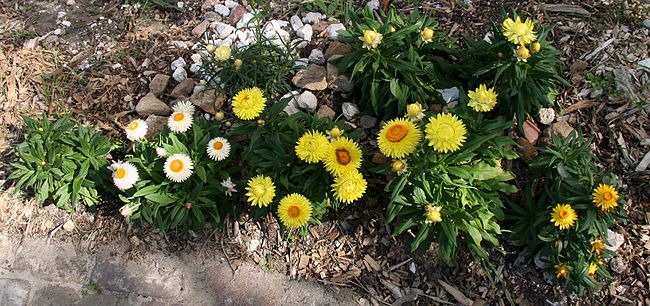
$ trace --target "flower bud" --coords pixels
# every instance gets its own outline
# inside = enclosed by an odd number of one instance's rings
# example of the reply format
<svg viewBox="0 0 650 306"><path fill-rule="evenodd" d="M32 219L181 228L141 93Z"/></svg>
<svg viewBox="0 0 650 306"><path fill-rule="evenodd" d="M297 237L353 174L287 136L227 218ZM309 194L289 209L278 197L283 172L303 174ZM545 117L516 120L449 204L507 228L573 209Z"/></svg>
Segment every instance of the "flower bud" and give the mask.
<svg viewBox="0 0 650 306"><path fill-rule="evenodd" d="M212 44L207 44L206 47L206 51L210 53L214 52L215 50L215 46Z"/></svg>
<svg viewBox="0 0 650 306"><path fill-rule="evenodd" d="M533 52L540 52L541 48L541 44L538 42L536 42L532 44L532 48Z"/></svg>
<svg viewBox="0 0 650 306"><path fill-rule="evenodd" d="M219 112L215 113L215 119L218 121L222 121L225 117L224 113L221 111L217 111Z"/></svg>

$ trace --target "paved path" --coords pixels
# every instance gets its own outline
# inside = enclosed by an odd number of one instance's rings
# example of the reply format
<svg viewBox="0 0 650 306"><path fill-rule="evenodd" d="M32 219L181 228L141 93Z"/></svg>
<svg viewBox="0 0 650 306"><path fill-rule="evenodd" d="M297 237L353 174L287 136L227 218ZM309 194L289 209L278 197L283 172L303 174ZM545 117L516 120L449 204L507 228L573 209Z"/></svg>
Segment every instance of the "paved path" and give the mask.
<svg viewBox="0 0 650 306"><path fill-rule="evenodd" d="M170 255L159 253L145 254L137 261L124 259L125 248L114 245L101 246L94 255L78 251L72 243L52 240L51 245L43 238L26 238L21 242L17 239L0 234L0 305L194 305L356 305L360 298L350 291L334 292L333 288L326 288L315 283L288 280L285 276L266 272L253 265L242 265L233 273L227 263L222 263L217 259L206 259L189 252Z"/></svg>

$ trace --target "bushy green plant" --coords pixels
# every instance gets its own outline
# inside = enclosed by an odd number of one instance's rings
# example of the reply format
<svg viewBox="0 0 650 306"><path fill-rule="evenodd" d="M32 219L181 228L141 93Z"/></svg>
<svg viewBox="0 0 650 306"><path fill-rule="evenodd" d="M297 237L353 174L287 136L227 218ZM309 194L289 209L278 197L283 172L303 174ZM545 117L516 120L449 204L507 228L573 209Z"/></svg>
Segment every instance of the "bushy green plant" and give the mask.
<svg viewBox="0 0 650 306"><path fill-rule="evenodd" d="M529 255L537 254L549 264L547 273L554 273L558 282L564 284L571 291L581 293L586 289L596 289L601 287L597 277L610 278L602 260L614 255L603 247L603 241L607 239L607 230L617 222L626 220L622 207L623 199L619 197L615 189L619 184L615 176L601 171L594 162L590 141L584 139L581 134L573 132L565 139L552 134L552 145L540 149L540 155L530 163L530 172L534 178L524 194L522 201L511 201L509 205L512 224L510 238L521 242L528 246ZM599 207L594 200L594 194L609 191L612 200L609 204ZM562 211L566 211L567 223L563 222ZM559 223L550 219L561 218ZM577 219L571 222L573 214Z"/></svg>
<svg viewBox="0 0 650 306"><path fill-rule="evenodd" d="M22 116L25 123L25 140L15 148L14 152L19 159L10 164L14 169L8 179L17 180L15 189L32 190L36 195L36 202L41 203L48 201L55 203L57 207L73 212L79 202L92 209L100 200L98 190L105 186L109 176L107 156L115 146L92 127L87 127L74 122L69 115L64 115L52 123L44 114L38 122L26 116Z"/></svg>
<svg viewBox="0 0 650 306"><path fill-rule="evenodd" d="M373 10L365 9L362 17L352 14L351 18L352 26L346 31L340 34L339 39L351 45L354 50L351 54L343 56L338 63L341 70L351 75L351 79L360 94L360 105L367 111L385 118L389 118L404 112L407 104L416 101L429 102L433 100L444 103L440 93L436 91L436 86L445 87L452 85L451 81L445 78L445 75L455 73L455 67L451 62L451 55L458 55L457 50L453 49L444 32L438 28L436 21L430 17L422 16L416 11L407 17L398 15L394 7L386 14L380 13L383 23L374 19Z"/></svg>

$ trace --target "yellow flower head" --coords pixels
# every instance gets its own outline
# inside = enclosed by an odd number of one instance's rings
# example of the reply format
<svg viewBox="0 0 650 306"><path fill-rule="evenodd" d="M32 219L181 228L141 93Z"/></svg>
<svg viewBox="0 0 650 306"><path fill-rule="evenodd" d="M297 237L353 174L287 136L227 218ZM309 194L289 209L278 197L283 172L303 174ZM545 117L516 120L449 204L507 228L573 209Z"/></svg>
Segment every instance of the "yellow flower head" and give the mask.
<svg viewBox="0 0 650 306"><path fill-rule="evenodd" d="M541 50L541 44L538 42L536 42L531 45L531 47L533 52L540 52Z"/></svg>
<svg viewBox="0 0 650 306"><path fill-rule="evenodd" d="M391 164L391 168L393 172L394 172L398 175L400 175L406 172L408 167L406 161L407 160L399 159L398 160L394 160Z"/></svg>
<svg viewBox="0 0 650 306"><path fill-rule="evenodd" d="M598 266L595 262L591 262L588 269L588 274L591 278L595 278L595 275L599 267Z"/></svg>
<svg viewBox="0 0 650 306"><path fill-rule="evenodd" d="M527 49L524 45L520 45L514 52L515 56L516 56L518 61L520 61L527 62L528 58L530 58L531 55L529 49Z"/></svg>
<svg viewBox="0 0 650 306"><path fill-rule="evenodd" d="M569 273L569 269L567 265L565 264L558 264L553 267L556 269L556 277L559 279L563 277L565 278L567 277Z"/></svg>
<svg viewBox="0 0 650 306"><path fill-rule="evenodd" d="M363 48L370 49L375 49L381 42L383 38L383 35L379 33L374 29L370 30L365 30L363 31L363 35L358 37L363 43Z"/></svg>
<svg viewBox="0 0 650 306"><path fill-rule="evenodd" d="M422 105L418 102L414 102L416 103L408 104L407 107L406 117L410 119L410 120L417 121L421 120L424 116L423 109Z"/></svg>
<svg viewBox="0 0 650 306"><path fill-rule="evenodd" d="M335 127L331 129L331 130L327 132L329 136L333 138L337 138L342 136L344 132L336 126Z"/></svg>
<svg viewBox="0 0 650 306"><path fill-rule="evenodd" d="M348 204L359 199L363 196L365 192L367 187L367 183L361 174L356 170L354 170L343 174L335 178L332 185L332 189L336 198L341 202Z"/></svg>
<svg viewBox="0 0 650 306"><path fill-rule="evenodd" d="M294 228L304 226L310 219L312 212L312 207L310 201L302 195L295 193L288 195L281 199L278 208L278 215L281 221L285 226Z"/></svg>
<svg viewBox="0 0 650 306"><path fill-rule="evenodd" d="M259 116L265 107L266 99L260 89L256 87L244 89L238 92L233 99L232 103L233 111L237 117L243 120L252 120Z"/></svg>
<svg viewBox="0 0 650 306"><path fill-rule="evenodd" d="M241 59L235 59L234 64L235 69L238 70L240 69L243 63Z"/></svg>
<svg viewBox="0 0 650 306"><path fill-rule="evenodd" d="M432 146L435 151L444 153L457 151L465 141L467 132L465 125L459 118L452 114L442 113L430 118L425 130L426 136L425 136L429 141L429 146Z"/></svg>
<svg viewBox="0 0 650 306"><path fill-rule="evenodd" d="M600 256L601 251L605 250L604 239L601 237L600 237L591 242L592 247L592 251L594 251L598 253Z"/></svg>
<svg viewBox="0 0 650 306"><path fill-rule="evenodd" d="M318 131L309 131L302 135L297 142L295 147L295 151L297 155L300 159L309 163L316 163L321 161L326 153L328 148L329 142L326 136L322 133Z"/></svg>
<svg viewBox="0 0 650 306"><path fill-rule="evenodd" d="M323 160L326 169L335 176L340 176L349 172L354 172L361 166L361 157L362 153L358 145L358 144L346 137L340 137L331 141Z"/></svg>
<svg viewBox="0 0 650 306"><path fill-rule="evenodd" d="M561 230L569 229L574 226L574 224L578 217L575 211L569 204L557 204L553 210L551 214L551 222Z"/></svg>
<svg viewBox="0 0 650 306"><path fill-rule="evenodd" d="M396 158L401 158L415 151L422 135L420 130L412 121L405 119L399 118L388 121L379 132L377 142L381 153L389 157Z"/></svg>
<svg viewBox="0 0 650 306"><path fill-rule="evenodd" d="M595 188L592 194L593 196L593 203L604 212L612 209L618 206L619 197L618 193L613 186L606 184L599 184L598 188Z"/></svg>
<svg viewBox="0 0 650 306"><path fill-rule="evenodd" d="M246 188L244 188L248 191L245 195L248 197L247 201L252 203L250 205L256 205L259 207L265 207L269 205L272 201L275 195L275 187L270 177L259 175L250 179Z"/></svg>
<svg viewBox="0 0 650 306"><path fill-rule="evenodd" d="M498 94L495 92L494 88L487 88L486 84L481 84L477 89L468 91L468 96L470 99L468 106L472 107L475 111L480 112L487 112L493 109L497 102L497 98Z"/></svg>
<svg viewBox="0 0 650 306"><path fill-rule="evenodd" d="M513 19L509 18L503 21L503 34L508 40L514 44L519 45L526 45L531 43L537 39L535 32L533 31L534 27L533 23L531 19L527 18L525 22L521 21L520 17L517 17L515 22Z"/></svg>
<svg viewBox="0 0 650 306"><path fill-rule="evenodd" d="M216 58L221 61L224 61L229 59L231 55L231 50L228 46L224 45L222 45L217 48L216 49L214 52Z"/></svg>
<svg viewBox="0 0 650 306"><path fill-rule="evenodd" d="M423 41L423 42L427 43L432 42L435 34L435 32L433 29L426 27L421 32L421 37Z"/></svg>
<svg viewBox="0 0 650 306"><path fill-rule="evenodd" d="M440 222L442 221L441 212L442 207L437 206L435 207L431 205L427 205L426 207L425 205L425 223L435 223Z"/></svg>

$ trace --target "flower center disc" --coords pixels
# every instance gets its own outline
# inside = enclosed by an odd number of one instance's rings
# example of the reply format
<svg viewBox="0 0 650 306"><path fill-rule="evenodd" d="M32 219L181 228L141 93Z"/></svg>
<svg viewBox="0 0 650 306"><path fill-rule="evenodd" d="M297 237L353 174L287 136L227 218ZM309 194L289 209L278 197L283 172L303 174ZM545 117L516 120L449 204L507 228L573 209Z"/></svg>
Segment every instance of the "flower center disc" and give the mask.
<svg viewBox="0 0 650 306"><path fill-rule="evenodd" d="M132 131L137 129L138 127L138 122L134 122L136 121L132 122L131 122L128 127L131 131L132 129Z"/></svg>
<svg viewBox="0 0 650 306"><path fill-rule="evenodd" d="M287 212L290 217L293 218L297 218L300 214L300 208L296 206L292 206L290 207L289 207Z"/></svg>
<svg viewBox="0 0 650 306"><path fill-rule="evenodd" d="M394 142L398 142L405 138L408 133L408 129L403 125L399 124L391 127L389 129L386 136L389 141Z"/></svg>
<svg viewBox="0 0 650 306"><path fill-rule="evenodd" d="M176 113L173 118L174 121L180 121L184 119L185 115L181 112L182 113Z"/></svg>
<svg viewBox="0 0 650 306"><path fill-rule="evenodd" d="M223 147L223 143L221 141L217 141L213 144L213 148L217 150L221 150Z"/></svg>
<svg viewBox="0 0 650 306"><path fill-rule="evenodd" d="M121 179L125 177L126 175L126 170L123 168L118 168L115 173L115 177L119 179Z"/></svg>
<svg viewBox="0 0 650 306"><path fill-rule="evenodd" d="M564 210L562 210L558 212L558 214L561 219L565 219L567 218L569 214L568 211Z"/></svg>
<svg viewBox="0 0 650 306"><path fill-rule="evenodd" d="M347 151L343 149L337 149L335 155L336 153L336 158L338 163L342 165L346 165L351 162L351 157L348 151Z"/></svg>
<svg viewBox="0 0 650 306"><path fill-rule="evenodd" d="M183 162L177 159L175 160L173 160L170 164L170 169L174 172L180 172L183 168L184 167Z"/></svg>
<svg viewBox="0 0 650 306"><path fill-rule="evenodd" d="M612 193L610 192L606 192L603 194L603 198L608 201L610 201L614 198Z"/></svg>
<svg viewBox="0 0 650 306"><path fill-rule="evenodd" d="M446 140L448 140L452 139L455 134L455 129L451 125L447 123L444 123L438 127L438 133L439 138Z"/></svg>

